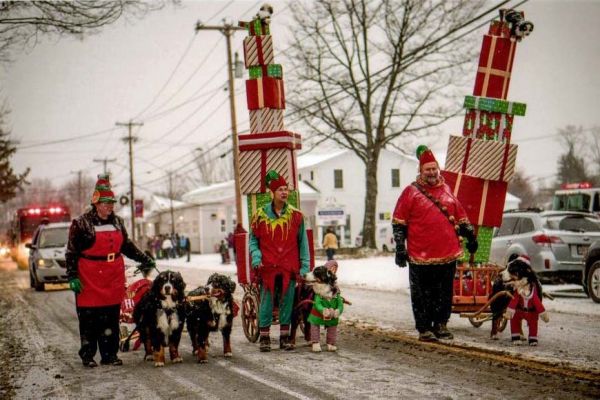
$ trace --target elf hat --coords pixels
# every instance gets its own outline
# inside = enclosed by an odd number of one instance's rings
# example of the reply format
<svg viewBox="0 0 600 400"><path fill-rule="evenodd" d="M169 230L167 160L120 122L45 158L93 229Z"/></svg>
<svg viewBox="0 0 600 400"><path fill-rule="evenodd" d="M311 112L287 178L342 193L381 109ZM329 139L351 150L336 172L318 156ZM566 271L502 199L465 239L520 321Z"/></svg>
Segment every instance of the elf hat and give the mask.
<svg viewBox="0 0 600 400"><path fill-rule="evenodd" d="M111 187L108 174L99 174L98 179L96 183L94 192L91 200L91 204L106 203L114 203L117 201Z"/></svg>
<svg viewBox="0 0 600 400"><path fill-rule="evenodd" d="M429 148L427 146L423 145L419 145L416 150L416 154L418 159L419 159L419 167L422 168L424 164L431 162L434 162L439 165L433 154Z"/></svg>
<svg viewBox="0 0 600 400"><path fill-rule="evenodd" d="M283 186L287 186L287 183L283 176L279 175L276 171L272 170L271 170L269 171L268 171L265 177L265 182L268 188L273 192L275 192L279 187Z"/></svg>

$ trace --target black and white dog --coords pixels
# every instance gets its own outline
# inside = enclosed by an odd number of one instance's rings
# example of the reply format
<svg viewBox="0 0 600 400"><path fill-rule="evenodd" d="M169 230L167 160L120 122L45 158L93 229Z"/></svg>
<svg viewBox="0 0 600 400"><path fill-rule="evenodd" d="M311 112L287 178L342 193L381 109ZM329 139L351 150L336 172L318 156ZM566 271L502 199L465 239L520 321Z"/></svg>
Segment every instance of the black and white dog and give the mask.
<svg viewBox="0 0 600 400"><path fill-rule="evenodd" d="M231 334L234 317L237 313L237 307L233 299L233 294L237 285L228 276L216 273L209 277L206 287L200 287L187 294L189 300L186 304L187 329L192 343L193 351L199 363L208 363L208 341L209 333L220 330L223 338L223 351L225 357L232 357L231 340Z"/></svg>
<svg viewBox="0 0 600 400"><path fill-rule="evenodd" d="M163 271L155 278L150 289L144 295L134 308L133 317L140 334L140 338L145 348L145 360L154 360L155 367L161 367L165 365L165 347L169 349L170 358L173 363L181 363L183 360L178 350L185 319L184 301L185 297L185 283L180 273L171 271Z"/></svg>

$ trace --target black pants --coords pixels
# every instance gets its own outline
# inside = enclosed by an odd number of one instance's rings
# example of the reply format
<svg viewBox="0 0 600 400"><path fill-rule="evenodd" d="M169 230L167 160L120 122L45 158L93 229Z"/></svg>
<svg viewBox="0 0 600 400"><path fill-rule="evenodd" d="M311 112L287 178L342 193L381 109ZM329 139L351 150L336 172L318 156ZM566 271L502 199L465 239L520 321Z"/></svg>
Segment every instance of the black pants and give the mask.
<svg viewBox="0 0 600 400"><path fill-rule="evenodd" d="M434 324L447 323L450 317L451 313L453 290L453 281L456 269L456 261L445 264L423 265L409 264L409 278L411 295L411 299L416 329L421 333L432 329Z"/></svg>
<svg viewBox="0 0 600 400"><path fill-rule="evenodd" d="M77 307L77 312L79 323L81 346L79 354L83 361L93 359L99 349L102 360L107 361L113 360L117 355L119 348L119 323L120 305L115 305L100 307Z"/></svg>
<svg viewBox="0 0 600 400"><path fill-rule="evenodd" d="M329 248L327 249L326 250L326 254L328 262L329 260L333 260L334 258L335 253L335 249Z"/></svg>

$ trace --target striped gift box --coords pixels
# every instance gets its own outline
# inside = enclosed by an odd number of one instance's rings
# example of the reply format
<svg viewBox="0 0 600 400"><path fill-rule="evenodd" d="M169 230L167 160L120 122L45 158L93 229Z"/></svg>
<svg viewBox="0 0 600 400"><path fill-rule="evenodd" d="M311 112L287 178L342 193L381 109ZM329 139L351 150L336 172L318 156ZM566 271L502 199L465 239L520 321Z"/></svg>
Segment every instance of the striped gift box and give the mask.
<svg viewBox="0 0 600 400"><path fill-rule="evenodd" d="M250 133L284 131L284 110L280 109L262 108L263 109L251 110L249 111L250 117Z"/></svg>
<svg viewBox="0 0 600 400"><path fill-rule="evenodd" d="M297 189L296 157L295 150L301 149L301 135L286 131L281 132L257 133L246 135L239 135L239 146L240 186L243 194L256 193L264 193L266 189L264 178L268 170L274 170L284 177L293 191Z"/></svg>
<svg viewBox="0 0 600 400"><path fill-rule="evenodd" d="M245 37L243 43L246 69L252 66L259 66L273 64L274 58L274 53L273 49L272 36L268 35L262 36L249 36Z"/></svg>
<svg viewBox="0 0 600 400"><path fill-rule="evenodd" d="M488 141L457 136L450 136L446 160L445 170L457 173L462 173L470 176L488 180L493 180L509 182L514 173L518 145L509 144L493 141Z"/></svg>

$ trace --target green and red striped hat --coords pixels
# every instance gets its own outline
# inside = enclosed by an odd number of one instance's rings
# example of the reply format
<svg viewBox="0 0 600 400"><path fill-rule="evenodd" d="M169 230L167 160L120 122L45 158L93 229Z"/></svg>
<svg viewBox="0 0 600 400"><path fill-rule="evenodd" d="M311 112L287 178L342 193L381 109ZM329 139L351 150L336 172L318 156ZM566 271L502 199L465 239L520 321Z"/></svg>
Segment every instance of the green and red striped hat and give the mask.
<svg viewBox="0 0 600 400"><path fill-rule="evenodd" d="M91 204L104 203L114 203L117 201L111 187L108 174L99 174L98 179L96 183L94 192L91 200Z"/></svg>

